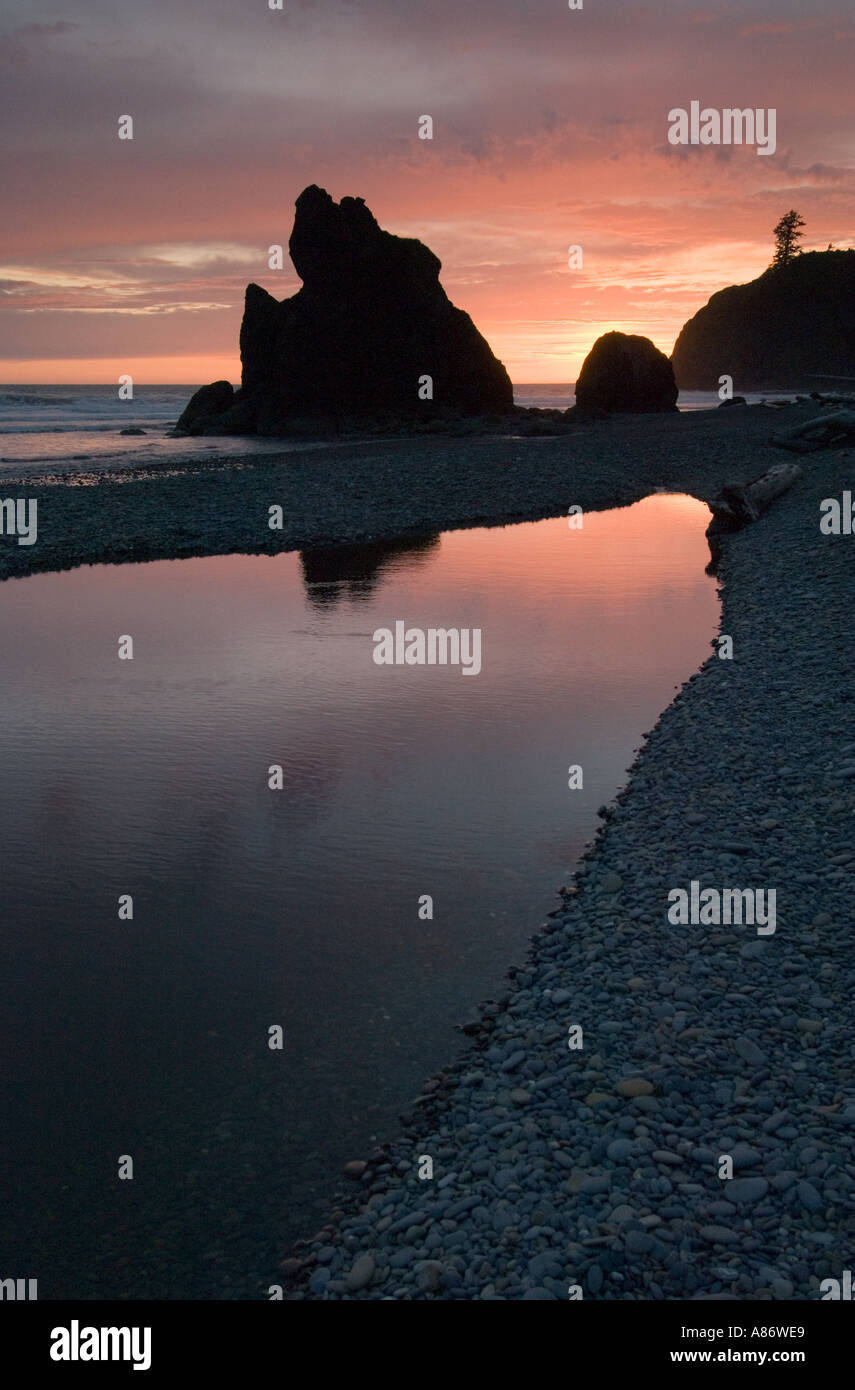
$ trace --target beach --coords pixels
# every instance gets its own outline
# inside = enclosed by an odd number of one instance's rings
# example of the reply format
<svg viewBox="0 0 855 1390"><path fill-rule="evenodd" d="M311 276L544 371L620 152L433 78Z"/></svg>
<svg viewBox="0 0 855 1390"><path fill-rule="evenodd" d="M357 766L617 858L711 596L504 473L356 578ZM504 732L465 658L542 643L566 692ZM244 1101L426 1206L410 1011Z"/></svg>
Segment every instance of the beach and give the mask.
<svg viewBox="0 0 855 1390"><path fill-rule="evenodd" d="M313 447L258 458L219 456L209 463L180 459L180 441L176 441L176 458L121 473L92 473L83 465L50 475L21 473L3 478L3 496L38 499L38 544L5 544L0 551L0 578L94 564L234 553L268 553L425 534L461 526L498 525L565 514L572 505L594 510L633 502L657 489L686 492L708 502L725 482L746 482L786 456L768 444L769 434L821 412L815 403L782 408L757 406L646 416L616 416L586 423L567 433L520 438L480 434L395 437L363 441L318 440ZM283 509L272 530L270 508Z"/></svg>

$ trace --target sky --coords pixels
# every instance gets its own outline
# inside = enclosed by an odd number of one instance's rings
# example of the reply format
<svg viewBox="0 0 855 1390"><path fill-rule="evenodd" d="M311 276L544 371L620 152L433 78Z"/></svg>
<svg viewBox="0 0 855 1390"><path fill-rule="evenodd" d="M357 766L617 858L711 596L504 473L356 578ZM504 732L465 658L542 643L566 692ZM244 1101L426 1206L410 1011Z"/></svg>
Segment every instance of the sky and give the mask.
<svg viewBox="0 0 855 1390"><path fill-rule="evenodd" d="M683 323L723 286L753 279L770 263L774 223L793 206L806 218L804 249L855 245L855 122L851 119L855 8L843 0L722 0L694 6L690 0L583 0L579 10L560 0L287 0L278 11L266 0L59 0L0 0L0 190L0 382L109 383L128 372L139 385L240 379L238 339L246 283L254 280L281 299L300 288L286 251L296 196L309 183L366 200L383 228L425 241L442 261L441 281L453 302L468 312L516 382L572 382L596 337L612 328L645 335L668 354ZM670 145L669 111L700 106L776 109L776 153L759 156L755 146ZM285 269L269 269L269 247L285 246ZM133 140L119 140L119 118L133 117ZM433 140L418 138L423 115L433 118ZM582 265L570 266L569 247L580 246Z"/></svg>

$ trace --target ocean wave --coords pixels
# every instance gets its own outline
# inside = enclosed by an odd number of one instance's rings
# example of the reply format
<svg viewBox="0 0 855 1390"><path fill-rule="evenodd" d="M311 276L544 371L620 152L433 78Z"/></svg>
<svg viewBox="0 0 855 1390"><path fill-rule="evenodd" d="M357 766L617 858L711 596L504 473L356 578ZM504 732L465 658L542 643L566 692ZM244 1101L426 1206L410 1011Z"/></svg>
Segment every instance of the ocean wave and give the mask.
<svg viewBox="0 0 855 1390"><path fill-rule="evenodd" d="M87 423L78 421L70 423L50 422L49 426L44 423L30 424L19 422L0 424L0 435L43 434L92 433L119 433L122 428L129 428L126 423L119 424ZM151 420L143 423L151 427ZM133 427L137 422L130 422Z"/></svg>
<svg viewBox="0 0 855 1390"><path fill-rule="evenodd" d="M4 404L39 406L51 406L55 405L66 406L75 404L75 397L56 397L16 392L0 392L0 407Z"/></svg>
<svg viewBox="0 0 855 1390"><path fill-rule="evenodd" d="M13 464L26 464L47 463L56 464L63 461L72 461L89 460L96 456L85 454L76 454L59 456L55 455L31 456L0 456L0 465Z"/></svg>
<svg viewBox="0 0 855 1390"><path fill-rule="evenodd" d="M61 437L77 434L83 436L121 435L122 431L129 428L140 428L151 433L151 437L156 438L159 432L165 433L168 422L137 419L109 423L88 421L47 423L23 422L12 423L7 419L0 416L0 437L7 436L31 437L41 435L47 437Z"/></svg>

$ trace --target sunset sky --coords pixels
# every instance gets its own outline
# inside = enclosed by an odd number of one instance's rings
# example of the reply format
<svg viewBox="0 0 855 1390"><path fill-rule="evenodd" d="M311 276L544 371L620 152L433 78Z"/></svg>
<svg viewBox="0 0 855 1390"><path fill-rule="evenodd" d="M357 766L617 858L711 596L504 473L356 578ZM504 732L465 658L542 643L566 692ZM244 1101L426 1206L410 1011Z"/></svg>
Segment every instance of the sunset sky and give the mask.
<svg viewBox="0 0 855 1390"><path fill-rule="evenodd" d="M613 327L646 335L669 354L681 325L720 287L753 278L770 262L773 224L792 206L806 218L805 249L855 244L855 128L852 91L855 10L843 0L723 0L695 6L688 0L585 0L582 11L556 0L287 0L280 12L263 0L43 0L3 0L0 39L3 136L0 160L0 380L9 383L111 382L128 371L139 384L239 379L238 335L246 283L253 279L281 298L300 288L286 253L295 197L313 181L333 194L363 196L383 228L424 240L443 261L442 282L452 300L470 313L516 382L572 382L595 337ZM777 108L777 153L764 158L752 147L672 147L667 141L668 111L696 100L703 106ZM269 271L266 252L274 242L286 246L285 271ZM134 140L118 140L119 116L133 116ZM433 141L417 138L422 114L434 118ZM568 268L569 245L582 246L583 268Z"/></svg>

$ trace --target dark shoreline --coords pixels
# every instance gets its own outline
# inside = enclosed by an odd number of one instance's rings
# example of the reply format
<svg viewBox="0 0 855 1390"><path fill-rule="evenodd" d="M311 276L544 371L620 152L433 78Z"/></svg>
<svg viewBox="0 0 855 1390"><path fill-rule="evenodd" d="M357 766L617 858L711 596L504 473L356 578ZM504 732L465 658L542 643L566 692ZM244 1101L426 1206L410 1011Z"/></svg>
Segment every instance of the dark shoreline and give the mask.
<svg viewBox="0 0 855 1390"><path fill-rule="evenodd" d="M24 493L39 500L39 536L35 546L20 546L9 536L0 549L0 579L91 564L135 562L233 553L264 554L425 534L459 527L507 524L565 514L572 503L591 510L629 504L658 489L687 492L708 503L724 482L745 483L782 457L767 441L772 431L820 412L813 404L771 409L763 406L645 416L616 416L587 423L561 435L513 438L485 435L399 438L328 445L309 451L220 460L213 465L169 465L121 478L81 474L76 481L53 481L37 476L12 478L4 485L11 495ZM283 507L284 529L272 532L267 524L270 506Z"/></svg>

